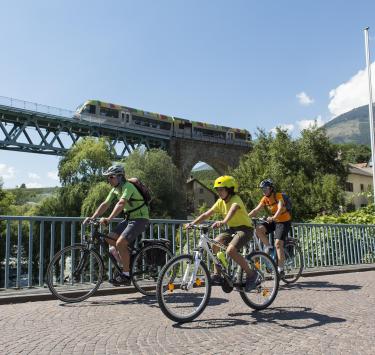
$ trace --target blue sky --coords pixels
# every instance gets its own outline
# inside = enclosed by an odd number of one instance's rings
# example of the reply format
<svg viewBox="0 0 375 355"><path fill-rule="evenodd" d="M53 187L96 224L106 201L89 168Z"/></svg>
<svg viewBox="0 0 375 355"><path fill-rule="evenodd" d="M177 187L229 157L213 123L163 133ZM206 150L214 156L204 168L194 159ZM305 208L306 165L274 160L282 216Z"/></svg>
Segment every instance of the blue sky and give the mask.
<svg viewBox="0 0 375 355"><path fill-rule="evenodd" d="M365 70L364 27L370 26L370 48L375 59L375 1L306 1L196 0L184 1L174 0L92 1L3 0L1 6L2 19L0 23L1 52L0 59L0 95L73 110L86 99L97 99L184 118L247 129L254 134L258 126L269 131L277 126L288 127L292 135L297 137L299 130L314 120L321 124L350 109L367 103L368 97ZM0 150L0 173L7 188L24 183L28 186L55 186L58 157Z"/></svg>

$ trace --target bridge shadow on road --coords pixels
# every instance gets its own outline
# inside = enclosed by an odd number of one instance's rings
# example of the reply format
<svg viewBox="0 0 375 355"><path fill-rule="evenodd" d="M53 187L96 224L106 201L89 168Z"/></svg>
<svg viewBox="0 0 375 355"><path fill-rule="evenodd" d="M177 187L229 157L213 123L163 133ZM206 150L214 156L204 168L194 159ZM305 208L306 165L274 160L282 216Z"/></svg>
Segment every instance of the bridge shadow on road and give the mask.
<svg viewBox="0 0 375 355"><path fill-rule="evenodd" d="M320 281L312 280L308 281L298 282L294 284L286 285L280 285L280 290L284 289L307 290L312 290L320 292L337 292L342 291L357 290L362 288L362 286L353 284L342 284L326 281Z"/></svg>
<svg viewBox="0 0 375 355"><path fill-rule="evenodd" d="M333 323L339 323L346 322L346 319L337 317L333 317L312 311L312 309L307 307L276 307L274 308L270 308L260 311L254 311L250 313L231 313L227 315L231 317L246 316L250 316L250 321L248 322L252 324L263 323L268 323L277 325L284 328L299 329L306 329L325 325Z"/></svg>

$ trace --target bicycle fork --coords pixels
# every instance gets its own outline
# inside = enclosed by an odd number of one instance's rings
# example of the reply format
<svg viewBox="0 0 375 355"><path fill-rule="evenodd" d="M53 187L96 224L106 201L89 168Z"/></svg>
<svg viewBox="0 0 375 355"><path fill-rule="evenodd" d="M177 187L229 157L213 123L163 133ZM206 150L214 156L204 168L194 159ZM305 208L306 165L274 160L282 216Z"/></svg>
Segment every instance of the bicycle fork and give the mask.
<svg viewBox="0 0 375 355"><path fill-rule="evenodd" d="M194 251L193 262L194 260L193 268L193 272L190 274L190 278L189 276L189 272L192 265L190 264L187 266L182 280L181 289L184 290L190 290L193 286L196 280L196 276L197 274L198 268L201 262L200 254L199 251Z"/></svg>

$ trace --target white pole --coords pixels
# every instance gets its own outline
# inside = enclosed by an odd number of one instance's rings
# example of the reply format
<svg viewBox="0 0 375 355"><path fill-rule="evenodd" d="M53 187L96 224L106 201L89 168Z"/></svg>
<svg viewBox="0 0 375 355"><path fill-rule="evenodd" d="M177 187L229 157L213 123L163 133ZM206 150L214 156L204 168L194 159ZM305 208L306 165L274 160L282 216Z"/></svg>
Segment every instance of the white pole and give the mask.
<svg viewBox="0 0 375 355"><path fill-rule="evenodd" d="M373 108L372 99L372 95L371 72L370 52L369 47L369 38L368 33L369 27L364 28L365 40L366 61L368 77L369 93L369 115L370 127L371 149L372 165L373 187L373 192L374 204L375 202L375 160L374 131Z"/></svg>

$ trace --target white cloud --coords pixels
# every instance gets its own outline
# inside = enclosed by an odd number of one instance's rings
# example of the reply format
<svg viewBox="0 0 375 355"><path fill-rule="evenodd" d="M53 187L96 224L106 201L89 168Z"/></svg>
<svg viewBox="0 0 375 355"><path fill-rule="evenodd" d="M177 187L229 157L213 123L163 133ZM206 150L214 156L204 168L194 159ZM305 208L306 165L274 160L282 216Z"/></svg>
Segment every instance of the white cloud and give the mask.
<svg viewBox="0 0 375 355"><path fill-rule="evenodd" d="M315 100L311 98L303 91L296 95L296 96L298 99L300 104L306 106L311 105L314 101Z"/></svg>
<svg viewBox="0 0 375 355"><path fill-rule="evenodd" d="M34 179L40 179L40 176L38 174L29 172L28 175L29 178Z"/></svg>
<svg viewBox="0 0 375 355"><path fill-rule="evenodd" d="M57 171L51 171L47 173L48 178L52 179L53 180L57 180L57 181L59 180L58 173Z"/></svg>
<svg viewBox="0 0 375 355"><path fill-rule="evenodd" d="M35 182L29 182L25 184L27 188L40 188L43 186L39 183Z"/></svg>
<svg viewBox="0 0 375 355"><path fill-rule="evenodd" d="M367 74L367 70L361 70L350 79L329 92L330 102L328 107L333 116L337 116L341 114L349 111L355 108L360 106L367 105L369 101L368 80ZM374 87L375 79L375 62L371 64L371 78L372 84Z"/></svg>
<svg viewBox="0 0 375 355"><path fill-rule="evenodd" d="M14 178L15 174L15 168L11 166L9 166L5 164L0 164L0 175L4 180L9 179L10 179Z"/></svg>
<svg viewBox="0 0 375 355"><path fill-rule="evenodd" d="M323 120L321 116L320 115L315 119L304 119L296 122L297 126L300 131L304 129L307 129L311 127L316 123L318 127L319 127L323 126L325 122Z"/></svg>

